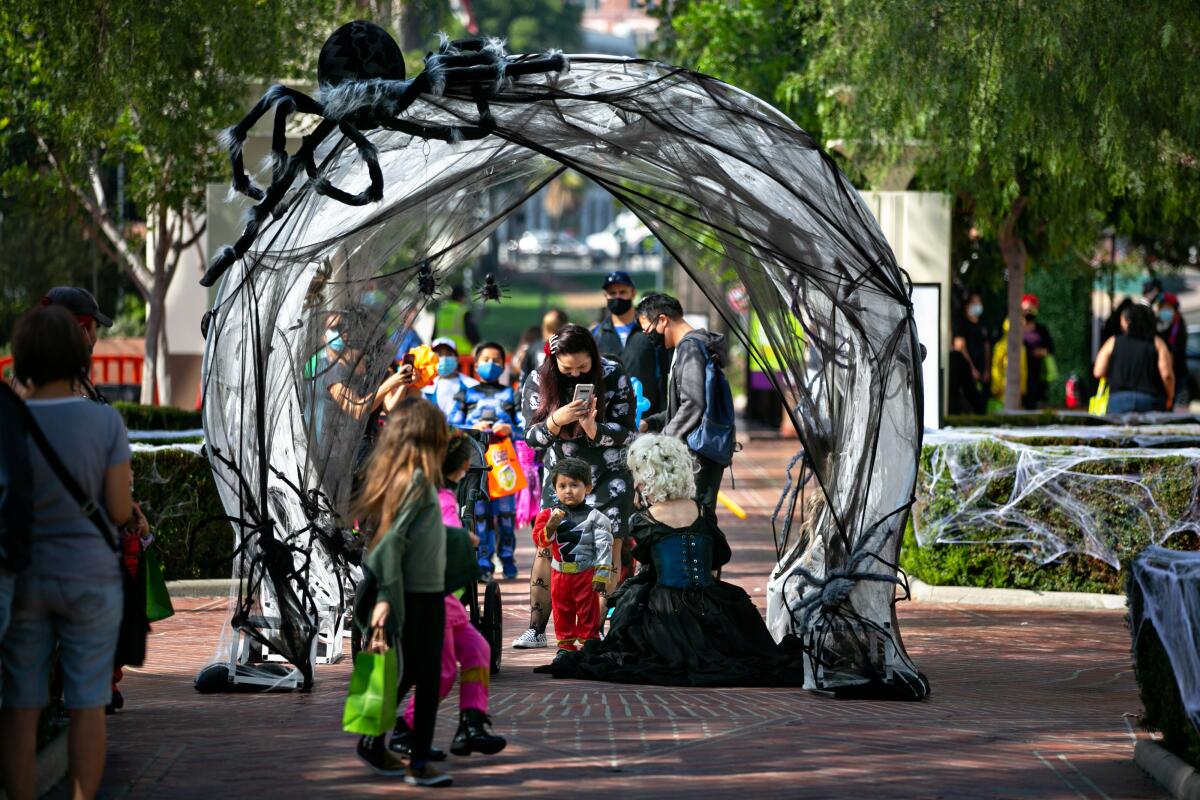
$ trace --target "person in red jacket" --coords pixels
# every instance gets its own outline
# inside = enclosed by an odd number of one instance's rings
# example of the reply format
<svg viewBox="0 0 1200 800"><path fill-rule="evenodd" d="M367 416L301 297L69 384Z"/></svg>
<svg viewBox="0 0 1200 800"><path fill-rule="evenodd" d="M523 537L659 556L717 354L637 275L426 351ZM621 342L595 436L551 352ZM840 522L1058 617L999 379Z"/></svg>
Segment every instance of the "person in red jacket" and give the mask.
<svg viewBox="0 0 1200 800"><path fill-rule="evenodd" d="M558 643L558 659L563 653L573 651L586 641L599 638L600 612L597 594L604 595L611 568L612 524L608 517L585 501L592 491L590 466L580 459L564 458L555 464L550 477L557 500L555 508L542 510L535 520L533 538L539 548L549 546L552 553L551 593L553 617Z"/></svg>

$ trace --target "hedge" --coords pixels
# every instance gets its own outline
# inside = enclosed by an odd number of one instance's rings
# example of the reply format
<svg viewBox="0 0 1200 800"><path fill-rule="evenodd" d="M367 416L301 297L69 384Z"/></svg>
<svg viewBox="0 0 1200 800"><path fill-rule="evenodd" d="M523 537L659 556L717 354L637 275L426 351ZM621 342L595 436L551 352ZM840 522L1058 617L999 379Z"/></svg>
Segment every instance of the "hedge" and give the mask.
<svg viewBox="0 0 1200 800"><path fill-rule="evenodd" d="M947 434L983 435L1032 447L1070 447L1171 449L1186 448L1200 448L1200 426L1188 424L1138 427L1116 426L1075 426L1041 429L1016 428L1004 429L961 429L933 435L939 438Z"/></svg>
<svg viewBox="0 0 1200 800"><path fill-rule="evenodd" d="M1133 642L1134 668L1144 711L1141 721L1146 728L1163 733L1162 745L1192 766L1200 767L1200 734L1189 718L1180 694L1177 681L1167 653L1153 624L1147 621L1141 625ZM1142 605L1144 601L1136 581L1128 579L1127 593L1132 620L1143 620Z"/></svg>
<svg viewBox="0 0 1200 800"><path fill-rule="evenodd" d="M928 445L922 451L916 503L899 562L908 573L930 584L1118 593L1124 589L1122 573L1091 553L1101 553L1125 567L1139 549L1153 542L1177 549L1200 549L1200 538L1190 531L1173 531L1182 522L1197 522L1196 483L1200 458L1194 453L1170 454L1155 450L1098 452L1089 448L1030 448L983 435L974 440ZM1058 543L1029 536L1035 543L1018 541L1029 534L1026 520L1037 520ZM1060 543L1069 552L1058 554ZM955 470L947 468L952 457ZM1021 496L1013 500L1017 486Z"/></svg>
<svg viewBox="0 0 1200 800"><path fill-rule="evenodd" d="M1200 422L1200 417L1191 415L1158 413L1154 414L1107 417L1093 416L1085 413L1054 410L985 414L948 415L943 419L947 428L1030 428L1056 426L1114 426L1133 427L1149 425L1171 425L1194 424Z"/></svg>
<svg viewBox="0 0 1200 800"><path fill-rule="evenodd" d="M205 518L224 513L210 466L206 459L194 451L179 447L159 447L151 449L137 449L133 454L134 496L148 519L167 580L199 578L229 578L232 569L233 533L227 521L200 526Z"/></svg>
<svg viewBox="0 0 1200 800"><path fill-rule="evenodd" d="M1026 589L1037 591L1093 592L1118 594L1125 590L1125 578L1131 557L1122 559L1119 571L1103 561L1083 554L1069 553L1047 564L1042 564L1030 558L1018 548L1008 544L936 544L922 547L918 544L910 523L902 544L899 564L906 574L931 585ZM1179 533L1167 540L1164 546L1176 549L1200 550L1200 537L1189 533Z"/></svg>
<svg viewBox="0 0 1200 800"><path fill-rule="evenodd" d="M122 417L128 430L164 430L168 431L201 429L202 424L200 411L179 409L171 406L161 406L143 405L118 401L112 404Z"/></svg>

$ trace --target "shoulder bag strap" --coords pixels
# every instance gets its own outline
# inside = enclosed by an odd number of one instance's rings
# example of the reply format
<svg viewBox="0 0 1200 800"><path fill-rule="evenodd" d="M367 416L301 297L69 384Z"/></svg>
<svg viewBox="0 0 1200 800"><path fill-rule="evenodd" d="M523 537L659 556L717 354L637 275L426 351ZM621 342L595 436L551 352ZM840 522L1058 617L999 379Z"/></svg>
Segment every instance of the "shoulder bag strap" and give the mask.
<svg viewBox="0 0 1200 800"><path fill-rule="evenodd" d="M84 491L63 463L26 405L22 401L21 406L27 429L40 451L43 457L62 485L79 505L82 511L101 534L113 552L119 552L115 538L107 521L103 516L99 507Z"/></svg>

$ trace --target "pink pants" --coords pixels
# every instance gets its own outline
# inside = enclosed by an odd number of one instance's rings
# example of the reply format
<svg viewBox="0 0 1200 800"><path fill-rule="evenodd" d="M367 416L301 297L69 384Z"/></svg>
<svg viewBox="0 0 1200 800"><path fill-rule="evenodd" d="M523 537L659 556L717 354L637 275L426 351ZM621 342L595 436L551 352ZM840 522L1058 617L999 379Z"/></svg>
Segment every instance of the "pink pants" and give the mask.
<svg viewBox="0 0 1200 800"><path fill-rule="evenodd" d="M445 600L445 631L442 652L441 680L439 690L439 699L445 698L453 686L457 674L460 681L460 709L476 709L486 713L488 706L488 690L490 679L490 648L487 642L470 622L467 612L462 603L452 595L446 595ZM413 729L415 696L410 696L404 715L404 720L409 729Z"/></svg>

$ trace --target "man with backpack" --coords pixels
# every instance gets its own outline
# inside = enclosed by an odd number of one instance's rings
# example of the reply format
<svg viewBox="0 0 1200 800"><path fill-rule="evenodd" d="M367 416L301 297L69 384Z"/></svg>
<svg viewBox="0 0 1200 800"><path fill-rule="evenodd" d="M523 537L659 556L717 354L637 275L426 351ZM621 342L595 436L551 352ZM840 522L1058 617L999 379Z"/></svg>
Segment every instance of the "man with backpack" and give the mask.
<svg viewBox="0 0 1200 800"><path fill-rule="evenodd" d="M638 325L652 345L675 351L668 378L665 410L643 419L641 428L681 439L687 444L695 461L696 499L708 513L713 514L724 471L731 462L735 444L735 427L731 391L723 372L726 339L723 335L695 328L684 320L682 307L678 300L667 295L655 293L645 296L637 306Z"/></svg>

